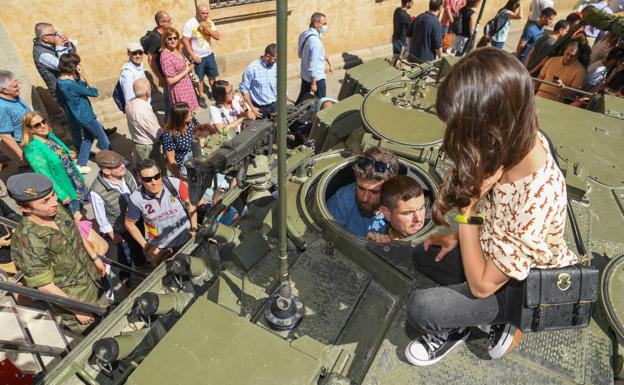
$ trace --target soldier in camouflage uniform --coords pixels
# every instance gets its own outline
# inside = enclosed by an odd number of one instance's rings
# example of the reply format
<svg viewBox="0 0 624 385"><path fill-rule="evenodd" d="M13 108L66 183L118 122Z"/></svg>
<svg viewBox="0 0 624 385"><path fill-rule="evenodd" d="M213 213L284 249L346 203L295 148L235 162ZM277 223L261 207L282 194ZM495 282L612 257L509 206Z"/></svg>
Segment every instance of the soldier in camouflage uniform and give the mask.
<svg viewBox="0 0 624 385"><path fill-rule="evenodd" d="M100 277L105 273L104 264L96 257L93 261L85 250L80 234L71 216L63 207L59 205L50 180L44 176L32 173L11 176L6 184L10 195L17 203L24 216L14 231L11 255L17 266L23 273L27 286L49 293L58 295L90 304L107 307L108 303L103 295L103 290ZM62 321L63 325L76 333L85 334L97 316L54 306L55 311Z"/></svg>

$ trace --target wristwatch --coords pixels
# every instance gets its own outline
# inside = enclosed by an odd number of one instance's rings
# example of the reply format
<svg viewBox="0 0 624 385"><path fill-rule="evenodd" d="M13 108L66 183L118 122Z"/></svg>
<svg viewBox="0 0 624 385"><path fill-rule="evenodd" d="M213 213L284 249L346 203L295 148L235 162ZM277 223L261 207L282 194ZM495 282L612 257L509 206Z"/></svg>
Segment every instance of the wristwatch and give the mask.
<svg viewBox="0 0 624 385"><path fill-rule="evenodd" d="M192 227L188 230L192 232L197 232L198 230L198 228L196 227Z"/></svg>
<svg viewBox="0 0 624 385"><path fill-rule="evenodd" d="M485 222L482 216L470 216L466 215L456 214L454 217L455 222L462 224L481 225Z"/></svg>

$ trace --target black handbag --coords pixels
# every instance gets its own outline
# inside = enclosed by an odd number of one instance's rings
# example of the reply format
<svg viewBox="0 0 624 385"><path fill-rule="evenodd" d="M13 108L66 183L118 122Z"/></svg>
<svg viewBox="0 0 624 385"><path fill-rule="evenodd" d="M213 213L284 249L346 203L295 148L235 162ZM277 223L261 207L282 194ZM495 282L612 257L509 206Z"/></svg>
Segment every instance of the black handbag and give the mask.
<svg viewBox="0 0 624 385"><path fill-rule="evenodd" d="M599 270L593 267L578 264L566 267L550 269L532 269L526 279L511 289L509 295L516 298L509 298L508 316L511 323L524 332L533 331L554 330L586 327L590 321L594 303L598 300L599 284ZM518 307L518 301L521 297L522 307Z"/></svg>

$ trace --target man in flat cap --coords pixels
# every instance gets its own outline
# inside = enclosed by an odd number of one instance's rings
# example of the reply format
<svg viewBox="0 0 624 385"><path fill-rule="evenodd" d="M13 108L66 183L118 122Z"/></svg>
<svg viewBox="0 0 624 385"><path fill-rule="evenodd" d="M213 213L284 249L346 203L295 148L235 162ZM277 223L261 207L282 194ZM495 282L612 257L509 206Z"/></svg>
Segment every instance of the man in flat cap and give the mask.
<svg viewBox="0 0 624 385"><path fill-rule="evenodd" d="M71 215L59 204L51 181L43 175L32 173L11 176L7 182L7 188L10 196L15 200L24 216L15 229L12 240L11 255L17 266L24 274L24 278L27 286L49 293L91 304L104 307L109 305L104 295L100 277L105 274L105 266L97 256L92 260L85 250L80 234ZM96 318L94 314L88 314L58 306L52 306L64 325L74 332L81 334L85 333Z"/></svg>
<svg viewBox="0 0 624 385"><path fill-rule="evenodd" d="M138 187L134 177L126 170L124 157L116 152L108 150L101 150L94 158L100 169L100 173L93 182L90 188L90 197L95 217L101 232L108 241L110 250L116 249L117 261L131 267L133 261L136 266L142 266L145 262L142 248L125 229L124 224L125 215L130 196ZM120 270L119 278L123 286L129 289L129 273Z"/></svg>

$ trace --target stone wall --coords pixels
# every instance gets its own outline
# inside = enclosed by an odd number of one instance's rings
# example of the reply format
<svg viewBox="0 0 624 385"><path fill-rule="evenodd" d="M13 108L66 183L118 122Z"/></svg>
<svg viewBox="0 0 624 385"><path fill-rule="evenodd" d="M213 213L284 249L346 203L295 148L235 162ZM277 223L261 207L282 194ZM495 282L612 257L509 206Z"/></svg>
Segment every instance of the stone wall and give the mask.
<svg viewBox="0 0 624 385"><path fill-rule="evenodd" d="M30 82L36 86L44 84L35 70L31 54L34 25L40 21L52 22L62 33L78 40L78 49L84 63L83 67L105 96L110 94L121 66L127 59L125 48L128 42L137 41L149 29L154 27L153 14L160 9L168 10L173 18L173 25L180 30L186 20L194 15L194 0L69 0L61 1L43 0L2 0L3 11L0 17L22 63ZM290 13L288 25L289 53L289 75L296 75L297 71L295 46L298 34L307 27L310 15L317 9L327 14L329 31L323 38L327 53L335 58L335 64L340 65L342 60L379 46L376 53L390 51L389 44L392 28L392 14L400 0L291 0L288 4ZM261 55L264 47L275 40L275 0L211 10L211 19L215 20L222 33L222 39L214 44L221 73L229 77L237 76L251 60ZM484 20L488 20L504 2L504 0L488 0ZM417 0L411 12L414 16L426 10L428 1ZM571 9L575 2L567 0L555 0L556 6L562 9Z"/></svg>

